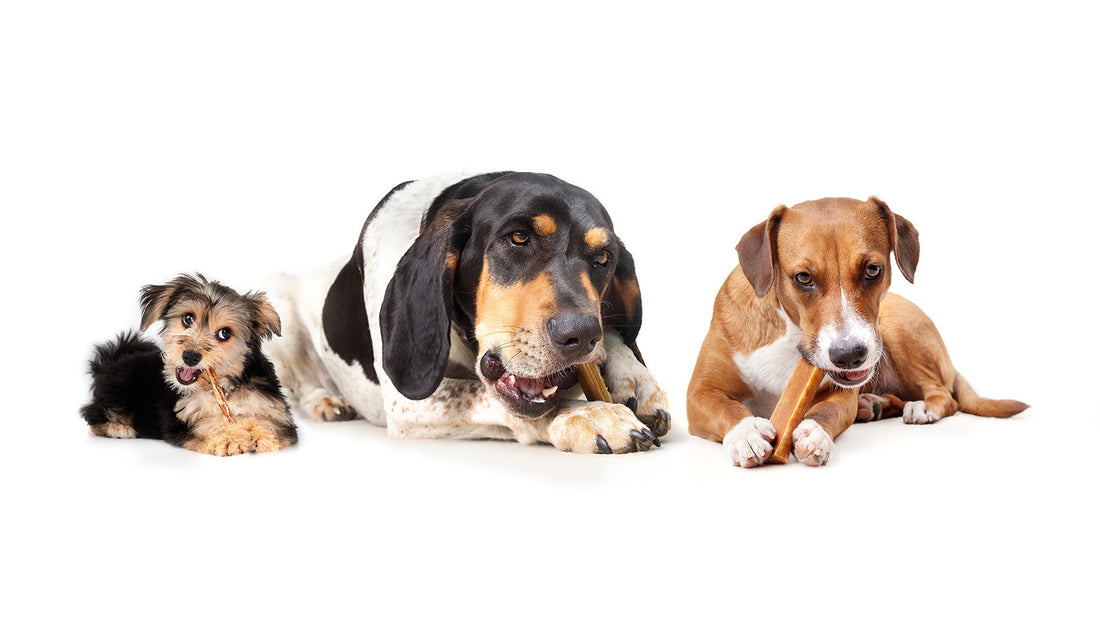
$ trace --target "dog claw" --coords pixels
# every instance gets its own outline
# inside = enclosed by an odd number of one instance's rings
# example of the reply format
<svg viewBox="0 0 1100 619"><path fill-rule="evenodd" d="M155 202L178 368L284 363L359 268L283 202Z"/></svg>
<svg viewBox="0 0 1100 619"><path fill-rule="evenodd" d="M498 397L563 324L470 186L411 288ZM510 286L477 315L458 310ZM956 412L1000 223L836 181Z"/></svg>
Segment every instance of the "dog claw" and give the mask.
<svg viewBox="0 0 1100 619"><path fill-rule="evenodd" d="M625 405L633 412L637 414L638 402L636 397L629 397L625 403Z"/></svg>
<svg viewBox="0 0 1100 619"><path fill-rule="evenodd" d="M636 429L634 429L629 432L630 436L639 441L646 441L647 439L645 433Z"/></svg>
<svg viewBox="0 0 1100 619"><path fill-rule="evenodd" d="M600 453L607 454L612 454L613 452L606 440L601 436L597 434L596 441L597 448Z"/></svg>
<svg viewBox="0 0 1100 619"><path fill-rule="evenodd" d="M654 437L652 442L655 447L661 447L661 442L659 438L658 437Z"/></svg>

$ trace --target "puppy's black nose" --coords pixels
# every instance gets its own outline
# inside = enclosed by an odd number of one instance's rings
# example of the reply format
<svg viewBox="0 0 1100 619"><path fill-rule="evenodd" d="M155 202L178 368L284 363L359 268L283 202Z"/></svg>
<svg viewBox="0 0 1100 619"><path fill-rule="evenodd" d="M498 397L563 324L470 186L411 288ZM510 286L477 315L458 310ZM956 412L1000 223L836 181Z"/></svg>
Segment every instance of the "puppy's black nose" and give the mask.
<svg viewBox="0 0 1100 619"><path fill-rule="evenodd" d="M830 360L833 364L842 369L850 369L858 367L866 361L868 353L868 349L863 343L847 339L842 339L833 343L828 351Z"/></svg>
<svg viewBox="0 0 1100 619"><path fill-rule="evenodd" d="M182 359L185 364L192 367L198 364L202 360L202 355L200 352L192 350L185 350L182 354Z"/></svg>
<svg viewBox="0 0 1100 619"><path fill-rule="evenodd" d="M599 319L594 315L585 313L567 312L551 318L547 323L547 330L551 340L560 353L568 359L577 359L591 352L601 339L603 334Z"/></svg>

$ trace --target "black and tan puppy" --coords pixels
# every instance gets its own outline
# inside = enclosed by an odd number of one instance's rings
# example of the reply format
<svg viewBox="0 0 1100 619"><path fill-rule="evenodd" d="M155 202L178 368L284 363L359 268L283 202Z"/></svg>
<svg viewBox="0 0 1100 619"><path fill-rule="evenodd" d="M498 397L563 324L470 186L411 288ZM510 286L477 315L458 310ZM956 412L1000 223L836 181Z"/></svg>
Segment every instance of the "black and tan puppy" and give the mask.
<svg viewBox="0 0 1100 619"><path fill-rule="evenodd" d="M297 433L273 366L261 352L261 341L280 334L280 318L262 292L242 295L216 281L208 281L202 276L183 275L164 285L143 287L141 294L142 330L160 319L163 349L131 332L97 347L89 368L93 377L92 401L80 411L94 435L115 438L156 438L198 452L221 456L277 450L297 442ZM210 379L215 374L234 418L228 419L216 401Z"/></svg>

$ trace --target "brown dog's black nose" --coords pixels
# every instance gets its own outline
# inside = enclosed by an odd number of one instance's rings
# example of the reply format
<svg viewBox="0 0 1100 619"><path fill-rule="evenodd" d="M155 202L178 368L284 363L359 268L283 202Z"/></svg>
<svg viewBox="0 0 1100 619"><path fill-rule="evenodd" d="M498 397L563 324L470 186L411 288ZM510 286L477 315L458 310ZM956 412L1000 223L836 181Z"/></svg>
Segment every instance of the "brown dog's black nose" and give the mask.
<svg viewBox="0 0 1100 619"><path fill-rule="evenodd" d="M198 364L202 360L202 355L200 352L192 350L185 350L181 356L184 363L188 366L192 367Z"/></svg>
<svg viewBox="0 0 1100 619"><path fill-rule="evenodd" d="M866 361L868 353L868 348L863 343L847 339L842 339L833 343L829 349L829 357L831 362L839 368L846 370L856 368Z"/></svg>
<svg viewBox="0 0 1100 619"><path fill-rule="evenodd" d="M551 340L562 356L568 359L579 359L593 350L602 337L602 327L598 318L591 314L572 312L567 312L549 319L547 323L547 330Z"/></svg>

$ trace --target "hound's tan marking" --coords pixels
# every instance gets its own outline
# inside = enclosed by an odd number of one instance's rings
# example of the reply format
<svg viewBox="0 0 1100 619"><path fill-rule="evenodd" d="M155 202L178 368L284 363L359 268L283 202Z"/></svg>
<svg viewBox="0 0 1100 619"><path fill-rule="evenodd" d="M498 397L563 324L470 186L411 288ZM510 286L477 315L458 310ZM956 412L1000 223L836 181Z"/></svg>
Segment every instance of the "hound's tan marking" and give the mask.
<svg viewBox="0 0 1100 619"><path fill-rule="evenodd" d="M601 249L607 247L610 241L610 235L607 229L596 227L586 231L584 238L585 242L590 246L597 249Z"/></svg>
<svg viewBox="0 0 1100 619"><path fill-rule="evenodd" d="M557 224L553 218L544 214L534 216L532 221L535 232L542 236L546 236L554 234L557 230Z"/></svg>

